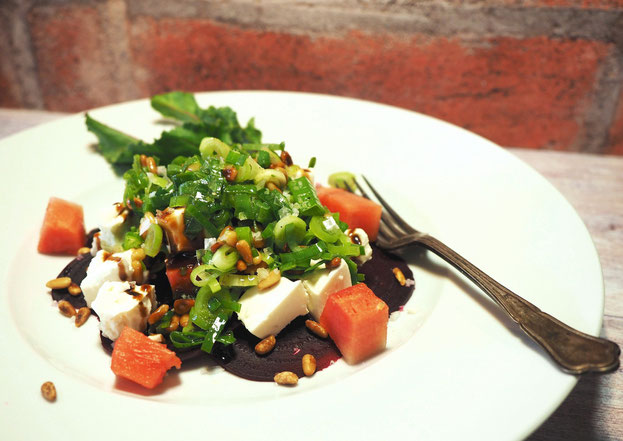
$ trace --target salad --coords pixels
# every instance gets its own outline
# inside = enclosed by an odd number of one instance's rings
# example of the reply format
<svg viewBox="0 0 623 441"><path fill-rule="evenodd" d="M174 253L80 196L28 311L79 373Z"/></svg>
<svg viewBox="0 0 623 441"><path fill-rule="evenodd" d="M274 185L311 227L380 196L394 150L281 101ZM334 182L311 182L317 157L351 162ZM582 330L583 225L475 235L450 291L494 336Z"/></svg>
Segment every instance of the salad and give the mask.
<svg viewBox="0 0 623 441"><path fill-rule="evenodd" d="M315 157L304 167L295 163L283 144L264 143L252 119L244 128L231 108L200 108L192 94L177 92L152 97L151 105L164 116L177 120L180 124L150 144L120 132L86 115L86 127L98 137L100 153L114 166L124 168L125 191L110 208L79 249L79 255L49 285L60 308L82 325L91 311L98 317L103 346L113 351L113 372L151 388L160 383L167 369L190 357L211 356L232 372L248 379L273 380L280 384L296 384L299 375L312 375L342 355L350 362L358 362L381 350L385 344L388 314L405 304L414 288L405 282L413 277L405 263L376 249L370 243L376 234L374 227L350 227L339 213L328 211L325 200L356 197L342 190L323 190L314 184ZM149 353L158 368L156 378L140 383L143 375L131 366L140 354ZM277 349L282 341L291 341L301 353L285 362ZM381 215L372 202L359 198L367 217ZM352 327L366 330L366 343L351 343L364 334L343 334ZM261 372L257 365L266 365L266 375L247 375L246 371ZM341 174L329 182L341 186L348 175ZM344 316L344 310L352 310L358 313ZM287 370L293 361L301 366Z"/></svg>

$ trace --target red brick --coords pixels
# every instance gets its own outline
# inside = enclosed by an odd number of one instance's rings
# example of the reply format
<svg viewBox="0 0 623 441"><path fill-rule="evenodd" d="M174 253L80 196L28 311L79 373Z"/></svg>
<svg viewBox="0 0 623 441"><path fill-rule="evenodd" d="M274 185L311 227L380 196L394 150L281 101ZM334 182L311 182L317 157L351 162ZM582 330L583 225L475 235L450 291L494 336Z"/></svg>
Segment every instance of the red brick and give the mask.
<svg viewBox="0 0 623 441"><path fill-rule="evenodd" d="M618 155L623 155L623 91L619 98L618 110L610 130L609 137L608 145L604 153Z"/></svg>
<svg viewBox="0 0 623 441"><path fill-rule="evenodd" d="M35 7L28 16L40 84L45 106L48 110L78 111L114 102L117 95L111 72L114 68L107 55L106 42L102 40L103 29L97 9L91 6L67 5Z"/></svg>
<svg viewBox="0 0 623 441"><path fill-rule="evenodd" d="M578 133L578 123L582 118L598 65L609 49L607 43L572 40L493 38L477 44L468 44L456 39L378 35L372 36L357 32L340 37L315 37L249 30L220 25L204 20L155 19L139 17L132 24L132 51L138 70L138 85L145 95L167 90L268 89L313 91L358 97L387 103L415 110L441 118L479 133L502 145L565 149Z"/></svg>

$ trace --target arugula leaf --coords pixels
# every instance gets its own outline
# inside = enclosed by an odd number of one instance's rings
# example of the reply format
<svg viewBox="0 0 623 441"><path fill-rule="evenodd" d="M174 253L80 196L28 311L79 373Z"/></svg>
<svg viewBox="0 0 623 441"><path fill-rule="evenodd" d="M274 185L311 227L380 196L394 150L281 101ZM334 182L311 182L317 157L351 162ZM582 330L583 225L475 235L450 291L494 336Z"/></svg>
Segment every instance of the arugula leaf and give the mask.
<svg viewBox="0 0 623 441"><path fill-rule="evenodd" d="M95 120L87 112L86 117L86 123L87 129L96 135L99 141L98 149L108 162L115 164L125 163L132 164L132 158L134 153L132 148L139 140L133 137L108 126Z"/></svg>
<svg viewBox="0 0 623 441"><path fill-rule="evenodd" d="M194 95L190 93L176 91L164 94L156 95L151 98L151 103L152 107L164 116L179 120L183 122L200 123L201 110L195 99Z"/></svg>
<svg viewBox="0 0 623 441"><path fill-rule="evenodd" d="M254 119L249 120L246 127L242 127L239 122L235 111L228 107L222 107L218 108L211 106L205 109L200 108L193 94L184 92L171 92L153 96L151 100L152 107L166 117L174 119L184 124L162 133L160 138L151 143L147 143L123 133L93 119L87 113L86 122L88 130L94 133L99 139L99 150L109 163L116 165L131 165L133 160L133 155L140 154L157 157L162 165L167 165L178 156L191 156L199 153L198 148L201 141L204 137L215 137L230 145L235 144L260 144L262 134L255 126Z"/></svg>

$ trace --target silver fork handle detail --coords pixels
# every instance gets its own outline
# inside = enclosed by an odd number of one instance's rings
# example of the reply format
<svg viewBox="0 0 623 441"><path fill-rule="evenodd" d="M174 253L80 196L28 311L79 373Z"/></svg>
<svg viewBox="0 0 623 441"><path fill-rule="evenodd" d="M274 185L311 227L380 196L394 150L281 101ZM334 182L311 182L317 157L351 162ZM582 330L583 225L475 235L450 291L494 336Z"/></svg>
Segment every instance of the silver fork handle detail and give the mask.
<svg viewBox="0 0 623 441"><path fill-rule="evenodd" d="M419 243L452 265L476 284L489 296L502 307L505 312L536 342L567 372L577 374L588 372L606 372L614 370L619 366L620 347L611 341L586 334L572 328L541 310L531 303L517 295L493 279L443 243L431 236L417 233L403 237L404 243L400 245L394 242L395 248L401 248L409 243Z"/></svg>

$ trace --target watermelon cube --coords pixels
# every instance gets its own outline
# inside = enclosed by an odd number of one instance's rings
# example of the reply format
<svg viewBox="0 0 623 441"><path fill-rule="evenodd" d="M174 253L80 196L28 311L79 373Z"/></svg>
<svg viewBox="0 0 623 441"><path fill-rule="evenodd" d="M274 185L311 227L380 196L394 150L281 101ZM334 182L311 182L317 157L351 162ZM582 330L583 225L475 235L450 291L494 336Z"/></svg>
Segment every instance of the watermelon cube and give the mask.
<svg viewBox="0 0 623 441"><path fill-rule="evenodd" d="M40 253L51 254L76 254L79 248L83 247L86 239L82 206L56 197L50 197L39 236L38 250Z"/></svg>
<svg viewBox="0 0 623 441"><path fill-rule="evenodd" d="M128 379L147 388L152 389L161 383L167 371L174 366L180 369L181 361L172 350L167 349L165 345L154 341L142 333L129 327L125 327L114 344L111 366L112 371L118 376Z"/></svg>
<svg viewBox="0 0 623 441"><path fill-rule="evenodd" d="M320 318L320 323L328 332L342 354L346 362L350 364L356 364L370 357L383 350L386 346L389 309L387 305L380 299L363 283L360 283L351 287L346 288L330 295Z"/></svg>
<svg viewBox="0 0 623 441"><path fill-rule="evenodd" d="M342 189L327 187L318 187L316 192L321 203L327 207L332 212L337 212L340 216L340 220L348 224L351 229L362 228L366 233L371 241L375 240L377 236L382 212L382 206L372 201Z"/></svg>

